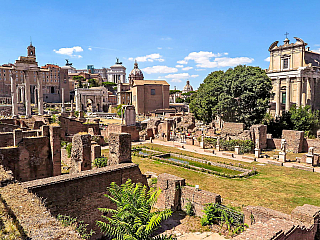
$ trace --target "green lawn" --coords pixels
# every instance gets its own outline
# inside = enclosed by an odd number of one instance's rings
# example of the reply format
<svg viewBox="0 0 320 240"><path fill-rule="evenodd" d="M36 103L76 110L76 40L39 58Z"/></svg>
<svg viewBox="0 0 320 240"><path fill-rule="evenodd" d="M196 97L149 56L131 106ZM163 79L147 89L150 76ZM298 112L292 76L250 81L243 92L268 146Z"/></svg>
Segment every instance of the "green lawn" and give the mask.
<svg viewBox="0 0 320 240"><path fill-rule="evenodd" d="M201 189L207 190L221 195L223 199L224 203L236 206L258 205L281 211L289 214L295 207L305 204L310 204L320 206L320 174L291 168L268 165L260 166L257 162L249 163L241 163L248 167L255 167L260 174L248 178L236 179L230 179L213 175L205 174L167 164L160 163L149 159L132 156L133 162L139 164L140 168L143 173L149 171L159 173L167 173L179 176L185 178L187 183L194 185L199 185ZM162 146L153 144L145 144L146 146L151 147L155 150L165 151L183 154L193 157L204 158L212 161L216 161L234 163L239 163L238 161L226 159L179 150L175 148Z"/></svg>

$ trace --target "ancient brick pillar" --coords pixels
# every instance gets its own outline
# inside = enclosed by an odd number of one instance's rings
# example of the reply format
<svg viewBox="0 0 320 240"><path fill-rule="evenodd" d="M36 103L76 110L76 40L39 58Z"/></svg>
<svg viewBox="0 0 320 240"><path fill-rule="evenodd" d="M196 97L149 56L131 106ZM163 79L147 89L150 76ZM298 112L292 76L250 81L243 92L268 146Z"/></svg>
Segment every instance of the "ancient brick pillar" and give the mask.
<svg viewBox="0 0 320 240"><path fill-rule="evenodd" d="M23 137L22 130L20 129L15 129L14 131L13 129L14 144L14 146L18 146L18 144L22 141Z"/></svg>
<svg viewBox="0 0 320 240"><path fill-rule="evenodd" d="M72 140L71 162L71 166L70 173L76 173L81 171L90 170L91 168L91 136L88 134L75 134Z"/></svg>
<svg viewBox="0 0 320 240"><path fill-rule="evenodd" d="M161 193L159 197L157 202L156 207L160 209L170 209L174 211L179 210L181 210L181 188L186 185L185 184L185 179L172 175L165 173L158 175L157 185L158 186L156 187L161 189Z"/></svg>
<svg viewBox="0 0 320 240"><path fill-rule="evenodd" d="M42 136L46 136L49 137L49 126L47 125L43 125L42 127L41 125Z"/></svg>
<svg viewBox="0 0 320 240"><path fill-rule="evenodd" d="M50 125L50 140L51 154L53 166L53 176L56 176L61 175L61 150L60 131L60 126ZM47 128L43 128L43 130L45 129Z"/></svg>
<svg viewBox="0 0 320 240"><path fill-rule="evenodd" d="M108 165L114 165L124 163L131 163L131 135L127 133L110 133L109 136L109 150Z"/></svg>

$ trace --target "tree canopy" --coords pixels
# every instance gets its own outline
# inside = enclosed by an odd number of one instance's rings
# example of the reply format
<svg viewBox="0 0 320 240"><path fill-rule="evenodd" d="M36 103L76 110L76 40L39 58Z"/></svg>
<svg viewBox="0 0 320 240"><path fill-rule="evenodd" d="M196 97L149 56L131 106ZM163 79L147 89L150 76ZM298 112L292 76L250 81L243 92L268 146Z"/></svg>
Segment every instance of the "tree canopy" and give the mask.
<svg viewBox="0 0 320 240"><path fill-rule="evenodd" d="M215 71L209 74L199 88L196 94L191 97L190 110L194 113L196 118L207 123L211 122L216 116L220 115L224 121L243 122L248 127L254 124L260 123L264 116L269 105L271 93L272 85L271 81L266 74L265 71L258 67L239 65L233 69L231 68L226 71Z"/></svg>

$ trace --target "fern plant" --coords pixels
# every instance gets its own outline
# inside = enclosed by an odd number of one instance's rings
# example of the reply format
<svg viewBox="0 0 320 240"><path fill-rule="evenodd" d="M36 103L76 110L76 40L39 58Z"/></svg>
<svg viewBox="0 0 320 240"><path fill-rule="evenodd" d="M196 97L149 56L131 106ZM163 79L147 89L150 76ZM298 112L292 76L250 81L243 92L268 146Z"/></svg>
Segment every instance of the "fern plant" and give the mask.
<svg viewBox="0 0 320 240"><path fill-rule="evenodd" d="M151 211L161 191L159 190L156 191L148 190L147 187L139 183L135 185L129 178L124 185L119 186L113 182L108 189L109 195L104 195L107 197L114 203L116 204L116 209L106 208L98 208L103 213L102 217L108 221L97 221L96 223L105 235L114 240L156 240L175 239L171 236L162 235L160 236L154 236L155 230L159 228L161 221L168 219L172 214L172 210L156 211Z"/></svg>

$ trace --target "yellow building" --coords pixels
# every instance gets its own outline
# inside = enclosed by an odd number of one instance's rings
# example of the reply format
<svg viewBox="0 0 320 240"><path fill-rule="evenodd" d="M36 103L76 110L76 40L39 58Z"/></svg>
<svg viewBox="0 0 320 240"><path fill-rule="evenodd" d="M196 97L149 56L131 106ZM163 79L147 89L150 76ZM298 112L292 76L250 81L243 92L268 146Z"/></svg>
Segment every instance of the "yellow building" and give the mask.
<svg viewBox="0 0 320 240"><path fill-rule="evenodd" d="M271 100L271 107L270 112L279 117L284 109L287 112L294 103L297 107L301 106L310 105L314 109L320 109L320 93L318 90L320 86L320 54L315 52L311 51L307 45L302 39L295 37L296 42L291 44L288 38L285 39L283 45L278 46L278 41L276 41L270 45L269 49L270 55L270 64L267 73L268 76L272 81L274 97Z"/></svg>

